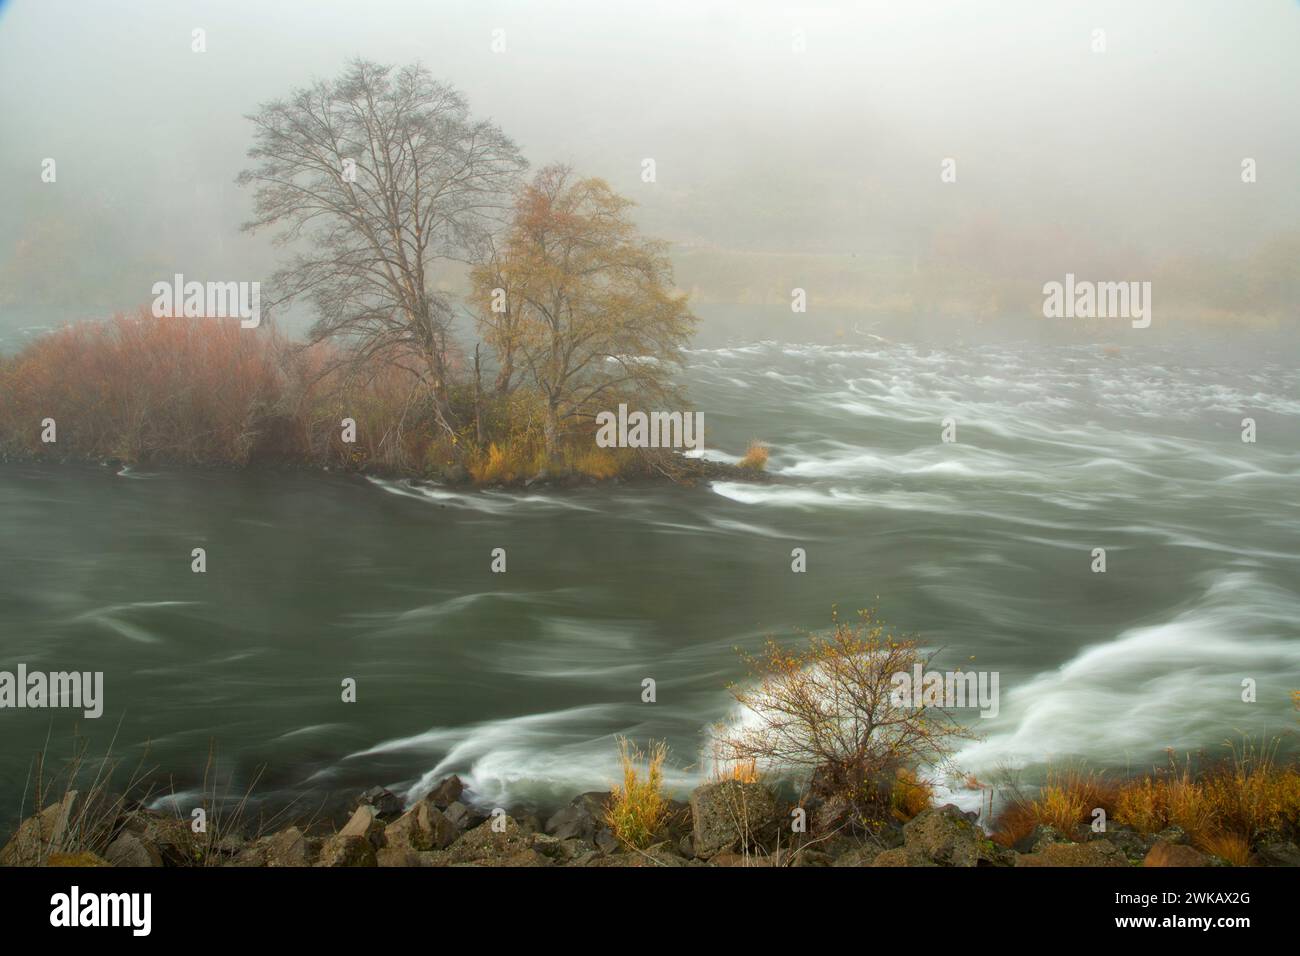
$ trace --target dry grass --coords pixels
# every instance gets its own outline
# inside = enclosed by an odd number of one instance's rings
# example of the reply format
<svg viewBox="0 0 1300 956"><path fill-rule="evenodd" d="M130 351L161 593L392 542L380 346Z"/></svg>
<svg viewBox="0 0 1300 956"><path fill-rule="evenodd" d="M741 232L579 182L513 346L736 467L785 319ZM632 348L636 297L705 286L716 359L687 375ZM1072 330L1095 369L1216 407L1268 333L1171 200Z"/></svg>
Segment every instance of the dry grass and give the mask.
<svg viewBox="0 0 1300 956"><path fill-rule="evenodd" d="M35 866L47 863L52 856L90 854L101 856L118 833L118 822L138 803L149 798L148 771L143 764L149 755L146 750L137 766L120 785L120 792L115 785L120 762L113 752L117 732L100 758L90 757L88 739L75 736L69 757L51 766L48 738L43 749L35 756L19 810L19 821L48 807L66 804L71 812L55 826L55 832L42 832L36 858L13 861L21 865ZM25 803L29 792L32 799L30 807Z"/></svg>
<svg viewBox="0 0 1300 956"><path fill-rule="evenodd" d="M509 484L532 477L546 467L546 458L542 451L526 442L503 440L500 444L491 441L486 451L471 452L466 470L477 484Z"/></svg>
<svg viewBox="0 0 1300 956"><path fill-rule="evenodd" d="M1155 833L1165 828L1168 819L1167 792L1165 787L1157 785L1156 781L1149 776L1129 783L1122 787L1117 802L1115 816L1117 822L1125 824L1144 834Z"/></svg>
<svg viewBox="0 0 1300 956"><path fill-rule="evenodd" d="M647 754L633 747L626 738L620 737L618 741L619 757L622 770L622 783L613 786L606 810L606 820L618 840L629 848L644 849L651 845L669 813L669 804L662 788L662 768L667 755L666 743L652 743Z"/></svg>
<svg viewBox="0 0 1300 956"><path fill-rule="evenodd" d="M1108 818L1114 813L1120 791L1120 785L1101 772L1086 770L1080 767L1049 770L1047 780L1037 798L1027 804L1028 813L1033 822L1032 826L1043 825L1051 826L1074 839L1080 826L1092 823L1094 809L1104 809Z"/></svg>
<svg viewBox="0 0 1300 956"><path fill-rule="evenodd" d="M752 759L714 765L712 776L714 782L736 781L742 783L759 783L760 777L757 767L757 761Z"/></svg>
<svg viewBox="0 0 1300 956"><path fill-rule="evenodd" d="M1198 846L1207 853L1219 857L1233 866L1251 866L1252 852L1250 842L1247 838L1237 833L1220 832L1203 836L1197 842Z"/></svg>
<svg viewBox="0 0 1300 956"><path fill-rule="evenodd" d="M609 449L585 445L567 450L565 461L566 471L599 480L605 480L623 474L628 468L629 456L618 449Z"/></svg>
<svg viewBox="0 0 1300 956"><path fill-rule="evenodd" d="M998 817L991 839L999 845L1010 848L1032 834L1040 823L1031 803L1013 802L1004 809Z"/></svg>
<svg viewBox="0 0 1300 956"><path fill-rule="evenodd" d="M894 786L890 795L891 812L898 821L907 822L923 811L931 807L934 797L934 787L933 783L920 777L914 772L905 768L901 768L897 771Z"/></svg>
<svg viewBox="0 0 1300 956"><path fill-rule="evenodd" d="M753 471L761 471L765 469L769 456L769 448L755 439L749 445L746 452L737 464L741 468Z"/></svg>
<svg viewBox="0 0 1300 956"><path fill-rule="evenodd" d="M1168 766L1118 782L1100 773L1080 770L1052 771L1035 799L1015 799L1000 815L994 840L1010 847L1042 823L1073 837L1081 824L1091 823L1092 809L1102 807L1113 824L1128 826L1147 836L1173 826L1181 828L1193 843L1234 863L1247 859L1254 841L1268 834L1282 834L1293 840L1300 834L1300 769L1295 765L1281 765L1276 758L1276 745L1256 746L1248 740L1232 748L1231 758L1194 771L1191 761L1171 758Z"/></svg>

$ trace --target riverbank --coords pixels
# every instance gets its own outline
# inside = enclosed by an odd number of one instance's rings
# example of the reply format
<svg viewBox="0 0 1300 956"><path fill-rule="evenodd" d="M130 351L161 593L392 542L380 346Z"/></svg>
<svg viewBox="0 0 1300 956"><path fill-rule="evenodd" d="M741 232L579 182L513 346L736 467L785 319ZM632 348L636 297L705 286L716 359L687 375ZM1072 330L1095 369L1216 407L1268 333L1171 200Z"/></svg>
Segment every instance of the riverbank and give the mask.
<svg viewBox="0 0 1300 956"><path fill-rule="evenodd" d="M0 850L1 866L242 867L634 866L993 867L1171 867L1300 866L1297 769L1268 764L1241 777L1228 801L1255 800L1240 822L1220 803L1213 820L1210 795L1224 780L1213 772L1171 780L1148 776L1102 784L1094 774L1050 782L1036 798L1015 802L985 825L980 813L931 803L929 787L897 787L883 805L890 811L866 827L832 797L783 798L779 789L743 776L711 780L694 788L686 801L662 800L643 839L628 838L628 791L585 792L547 816L481 805L456 775L444 778L421 799L409 804L380 786L359 794L341 827L310 820L251 828L241 820L242 804L232 813L194 811L189 818L137 805L97 788L88 793L70 790L22 823ZM1135 815L1129 793L1151 794L1147 816ZM1114 815L1087 805L1100 798L1115 806ZM1282 803L1269 807L1270 794L1283 794Z"/></svg>

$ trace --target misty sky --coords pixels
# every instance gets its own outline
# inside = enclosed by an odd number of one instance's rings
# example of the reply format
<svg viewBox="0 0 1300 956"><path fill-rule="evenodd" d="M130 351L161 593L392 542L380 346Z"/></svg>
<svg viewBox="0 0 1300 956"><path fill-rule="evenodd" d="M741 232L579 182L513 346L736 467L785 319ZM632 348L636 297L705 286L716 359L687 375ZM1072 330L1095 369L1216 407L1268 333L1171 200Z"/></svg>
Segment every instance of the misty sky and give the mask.
<svg viewBox="0 0 1300 956"><path fill-rule="evenodd" d="M514 137L534 166L560 160L608 181L641 204L636 217L646 230L679 243L789 253L911 253L963 223L1034 243L1046 236L1100 253L1236 255L1300 222L1300 3L1290 0L1129 2L865 3L697 2L351 2L10 0L0 4L0 274L21 272L20 243L39 240L80 250L72 285L148 283L173 271L231 278L265 278L274 249L237 231L252 198L233 184L251 137L244 114L310 80L335 76L352 55L395 64L418 60L467 93L474 115L490 117ZM1257 159L1259 183L1240 183L1241 158ZM958 183L940 184L940 162L957 159ZM40 162L56 158L58 183L40 183ZM640 182L641 159L656 159L658 182ZM191 52L191 30L206 29L207 53ZM1093 53L1093 29L1105 29L1106 53ZM495 29L505 30L506 51L490 50ZM793 31L806 34L806 53L793 53Z"/></svg>

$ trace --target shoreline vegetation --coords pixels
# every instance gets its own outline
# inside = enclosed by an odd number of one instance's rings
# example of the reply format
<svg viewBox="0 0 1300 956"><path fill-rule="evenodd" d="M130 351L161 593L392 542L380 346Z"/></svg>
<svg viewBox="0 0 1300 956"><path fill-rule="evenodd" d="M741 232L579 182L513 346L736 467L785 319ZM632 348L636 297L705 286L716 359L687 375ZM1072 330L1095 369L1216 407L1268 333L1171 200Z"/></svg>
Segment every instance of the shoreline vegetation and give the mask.
<svg viewBox="0 0 1300 956"><path fill-rule="evenodd" d="M430 410L416 401L403 371L378 357L361 367L342 359L334 343L303 343L287 339L272 328L243 329L237 319L160 317L144 309L102 322L85 322L55 330L0 363L0 460L108 463L228 468L297 467L486 487L648 480L690 483L713 479L765 480L766 447L754 441L737 464L687 456L674 449L599 448L593 419L569 425L548 441L543 404L525 387L485 395L469 384L448 391L448 414L465 425L449 434L439 428Z"/></svg>
<svg viewBox="0 0 1300 956"><path fill-rule="evenodd" d="M898 672L934 661L914 638L895 634L869 609L847 619L833 612L831 628L796 645L769 643L759 654L744 656L751 675L729 689L752 719L710 728L711 759L685 801L665 789L666 743L651 741L644 750L623 737L616 740L620 776L607 791L581 793L564 806L490 806L455 776L402 796L378 786L352 796L334 812L293 815L303 797L269 817L253 813L257 772L240 797L220 782L213 753L185 806L140 765L117 790L117 762L109 754L93 762L83 740L65 765L48 772L46 754L36 757L28 788L33 808L0 849L1 866L239 866L408 867L435 866L1085 866L1300 866L1300 761L1280 757L1280 741L1241 740L1226 758L1190 754L1144 771L1119 773L1078 764L1053 766L1039 787L1025 785L1010 767L982 782L952 763L953 743L977 736L944 706L922 705L888 693ZM967 811L941 799L942 790L966 793L981 809Z"/></svg>
<svg viewBox="0 0 1300 956"><path fill-rule="evenodd" d="M45 789L43 811L28 816L0 846L0 866L99 867L269 867L580 866L1165 867L1300 866L1300 769L1274 761L1268 753L1237 749L1228 761L1188 759L1127 776L1075 767L1052 770L1035 795L1011 781L995 786L969 779L967 789L980 792L980 812L936 800L936 784L904 770L876 792L875 814L847 820L831 797L734 766L715 772L680 801L664 791L659 773L667 752L661 743L644 753L619 740L622 780L607 791L582 793L561 807L490 807L476 801L459 776L448 776L417 800L406 801L381 786L357 794L340 813L254 818L247 795L224 801L206 780L204 830L176 810L149 809L140 794L148 775L134 775L127 795L113 791L103 767L81 766L93 779L83 788ZM1105 810L1105 830L1097 830L1095 808Z"/></svg>

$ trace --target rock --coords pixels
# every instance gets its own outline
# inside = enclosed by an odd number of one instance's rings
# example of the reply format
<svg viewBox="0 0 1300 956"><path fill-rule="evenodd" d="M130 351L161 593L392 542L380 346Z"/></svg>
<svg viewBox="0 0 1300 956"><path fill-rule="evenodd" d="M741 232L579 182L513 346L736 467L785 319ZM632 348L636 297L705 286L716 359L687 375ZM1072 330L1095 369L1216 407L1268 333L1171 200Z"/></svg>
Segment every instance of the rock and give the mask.
<svg viewBox="0 0 1300 956"><path fill-rule="evenodd" d="M390 824L384 832L385 841L389 847L407 848L418 851L442 850L448 847L460 836L461 830L440 810L426 798L418 803L394 822Z"/></svg>
<svg viewBox="0 0 1300 956"><path fill-rule="evenodd" d="M202 862L203 848L198 837L187 822L178 817L159 814L150 814L134 822L131 829L145 842L154 846L159 853L165 866L181 867L198 865Z"/></svg>
<svg viewBox="0 0 1300 956"><path fill-rule="evenodd" d="M387 867L392 868L399 867L404 868L419 867L424 864L419 853L409 848L395 847L385 847L376 852L376 865L380 867Z"/></svg>
<svg viewBox="0 0 1300 956"><path fill-rule="evenodd" d="M529 848L509 855L501 859L484 865L504 867L547 867L555 865L554 861L536 850Z"/></svg>
<svg viewBox="0 0 1300 956"><path fill-rule="evenodd" d="M942 866L964 867L983 866L1009 866L1014 864L1014 853L993 843L969 817L954 805L948 804L941 807L924 810L903 826L904 843L903 852L913 866L929 862Z"/></svg>
<svg viewBox="0 0 1300 956"><path fill-rule="evenodd" d="M609 796L609 792L588 792L577 797L566 806L555 813L545 823L545 832L561 839L576 838L593 841L597 831L605 826L604 812Z"/></svg>
<svg viewBox="0 0 1300 956"><path fill-rule="evenodd" d="M918 855L910 854L905 847L901 847L879 852L869 866L874 867L938 867L939 864Z"/></svg>
<svg viewBox="0 0 1300 956"><path fill-rule="evenodd" d="M364 804L357 807L350 819L338 833L339 836L359 836L368 840L377 848L384 845L385 829L384 824L380 821L377 809L371 805Z"/></svg>
<svg viewBox="0 0 1300 956"><path fill-rule="evenodd" d="M593 839L593 841L598 850L606 854L612 854L619 850L621 846L620 842L611 829L606 827L597 831Z"/></svg>
<svg viewBox="0 0 1300 956"><path fill-rule="evenodd" d="M689 865L685 861L661 848L656 847L646 850L595 857L582 864L591 867L615 867L677 868Z"/></svg>
<svg viewBox="0 0 1300 956"><path fill-rule="evenodd" d="M445 809L445 816L462 831L467 831L476 827L486 820L486 816L461 802L456 800Z"/></svg>
<svg viewBox="0 0 1300 956"><path fill-rule="evenodd" d="M1129 867L1130 863L1121 849L1108 841L1098 840L1085 843L1073 843L1067 842L1045 844L1042 849L1034 853L1018 856L1014 864L1019 867Z"/></svg>
<svg viewBox="0 0 1300 956"><path fill-rule="evenodd" d="M315 865L321 867L341 868L346 867L373 867L377 865L376 851L370 840L364 836L354 835L344 835L340 833L329 838L321 849L320 856Z"/></svg>
<svg viewBox="0 0 1300 956"><path fill-rule="evenodd" d="M82 851L80 852L58 852L50 854L44 865L48 867L72 867L76 868L97 867L107 867L111 865L93 852Z"/></svg>
<svg viewBox="0 0 1300 956"><path fill-rule="evenodd" d="M457 839L447 850L450 863L480 863L488 865L522 865L518 862L505 862L511 858L533 849L534 835L523 830L515 820L505 816L505 827L499 832L493 829L494 820L488 820Z"/></svg>
<svg viewBox="0 0 1300 956"><path fill-rule="evenodd" d="M316 849L311 841L307 840L302 831L296 827L291 827L267 838L264 845L265 865L269 867L304 867L313 864Z"/></svg>
<svg viewBox="0 0 1300 956"><path fill-rule="evenodd" d="M1296 843L1288 841L1271 841L1266 843L1261 843L1254 854L1253 863L1260 866L1300 867L1300 848Z"/></svg>
<svg viewBox="0 0 1300 956"><path fill-rule="evenodd" d="M402 801L395 795L385 788L377 786L362 793L358 799L358 805L367 805L373 807L380 817L397 817L402 813L403 807Z"/></svg>
<svg viewBox="0 0 1300 956"><path fill-rule="evenodd" d="M877 858L883 853L894 852L895 856L887 858L891 860L899 860L903 862L882 864L886 865L907 865L906 861L907 857L902 848L895 848L891 850L883 850L879 847L869 846L862 846L851 850L834 859L833 863L834 867L861 867L872 866Z"/></svg>
<svg viewBox="0 0 1300 956"><path fill-rule="evenodd" d="M22 822L10 840L0 850L0 866L37 866L50 854L62 852L69 837L69 824L81 799L78 791L67 791L60 800Z"/></svg>
<svg viewBox="0 0 1300 956"><path fill-rule="evenodd" d="M1175 826L1171 826L1154 835L1154 840L1159 841L1163 841L1176 844L1187 844L1189 841L1186 833L1181 827Z"/></svg>
<svg viewBox="0 0 1300 956"><path fill-rule="evenodd" d="M458 776L453 775L439 782L425 798L431 802L437 807L444 809L458 801L464 790L464 785Z"/></svg>
<svg viewBox="0 0 1300 956"><path fill-rule="evenodd" d="M1131 863L1142 863L1150 847L1150 842L1134 830L1126 828L1119 828L1100 835L1096 834L1092 835L1092 840L1104 839L1119 847Z"/></svg>
<svg viewBox="0 0 1300 956"><path fill-rule="evenodd" d="M701 785L692 793L690 803L693 820L694 855L706 859L726 850L763 846L776 835L779 825L775 796L764 784L728 780Z"/></svg>
<svg viewBox="0 0 1300 956"><path fill-rule="evenodd" d="M591 853L595 853L595 847L588 841L576 838L562 840L554 836L543 834L534 834L533 841L533 848L549 858L563 863L567 863Z"/></svg>
<svg viewBox="0 0 1300 956"><path fill-rule="evenodd" d="M823 851L805 848L801 848L794 852L791 865L798 867L829 867L835 864L835 858Z"/></svg>
<svg viewBox="0 0 1300 956"><path fill-rule="evenodd" d="M695 858L693 838L693 834L688 833L681 838L678 843L678 849L682 856L688 859Z"/></svg>
<svg viewBox="0 0 1300 956"><path fill-rule="evenodd" d="M156 847L130 832L122 832L107 848L105 858L110 865L117 867L161 867L163 863L161 855Z"/></svg>
<svg viewBox="0 0 1300 956"><path fill-rule="evenodd" d="M1016 842L1014 849L1019 852L1027 854L1037 852L1052 844L1069 842L1064 833L1051 825L1039 824L1027 836Z"/></svg>
<svg viewBox="0 0 1300 956"><path fill-rule="evenodd" d="M1210 862L1206 855L1190 846L1160 839L1152 847L1141 864L1145 867L1200 867L1209 866Z"/></svg>

